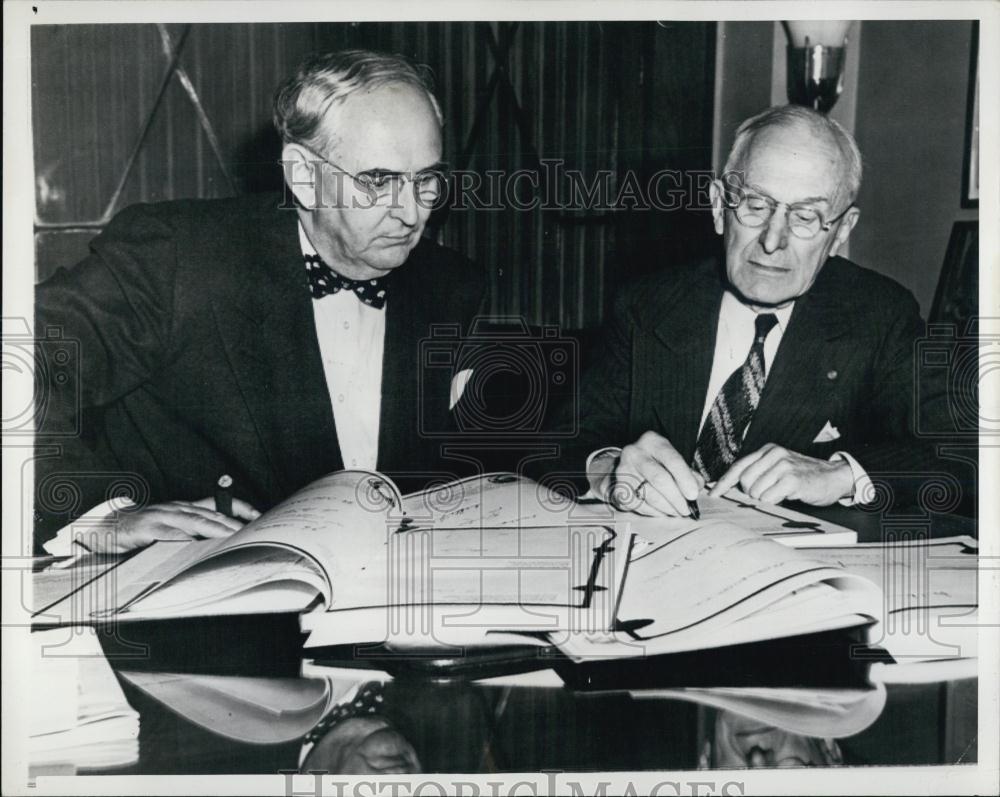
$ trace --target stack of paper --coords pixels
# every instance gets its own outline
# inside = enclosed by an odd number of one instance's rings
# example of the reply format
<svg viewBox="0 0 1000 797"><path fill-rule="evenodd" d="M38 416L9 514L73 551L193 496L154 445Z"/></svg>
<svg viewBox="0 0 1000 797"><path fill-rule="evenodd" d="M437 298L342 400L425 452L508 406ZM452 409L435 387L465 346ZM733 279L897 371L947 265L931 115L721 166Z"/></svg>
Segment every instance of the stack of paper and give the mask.
<svg viewBox="0 0 1000 797"><path fill-rule="evenodd" d="M787 507L763 502L733 488L721 497L699 496L700 522L726 521L790 547L853 545L857 540L857 532L834 523L801 513ZM692 524L691 519L682 517L673 519L657 518L654 522L668 521L676 525Z"/></svg>
<svg viewBox="0 0 1000 797"><path fill-rule="evenodd" d="M123 767L138 760L139 716L127 703L121 688L104 656L94 630L88 627L35 632L31 635L34 655L34 698L29 730L29 762L32 775L83 769Z"/></svg>
<svg viewBox="0 0 1000 797"><path fill-rule="evenodd" d="M924 682L976 676L978 651L978 543L970 536L863 544L837 549L808 549L806 553L831 565L870 579L881 586L885 600L870 642L888 651L896 663L873 665L871 678L884 682Z"/></svg>

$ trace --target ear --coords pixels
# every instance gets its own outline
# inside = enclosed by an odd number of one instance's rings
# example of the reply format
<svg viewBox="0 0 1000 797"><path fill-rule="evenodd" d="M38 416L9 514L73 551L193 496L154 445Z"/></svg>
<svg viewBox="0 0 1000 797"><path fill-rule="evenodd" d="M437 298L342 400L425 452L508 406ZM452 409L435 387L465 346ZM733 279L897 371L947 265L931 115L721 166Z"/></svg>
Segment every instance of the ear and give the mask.
<svg viewBox="0 0 1000 797"><path fill-rule="evenodd" d="M848 239L853 229L857 223L860 217L860 209L855 207L849 210L841 221L838 228L829 252L830 256L836 255L838 250Z"/></svg>
<svg viewBox="0 0 1000 797"><path fill-rule="evenodd" d="M295 196L301 207L308 210L318 207L322 195L322 171L319 167L322 162L317 162L317 158L305 148L297 143L288 143L283 146L281 154L281 160L285 182Z"/></svg>
<svg viewBox="0 0 1000 797"><path fill-rule="evenodd" d="M722 235L724 231L724 217L725 211L723 186L720 180L716 179L711 182L709 189L713 220L713 224L715 231L718 235Z"/></svg>

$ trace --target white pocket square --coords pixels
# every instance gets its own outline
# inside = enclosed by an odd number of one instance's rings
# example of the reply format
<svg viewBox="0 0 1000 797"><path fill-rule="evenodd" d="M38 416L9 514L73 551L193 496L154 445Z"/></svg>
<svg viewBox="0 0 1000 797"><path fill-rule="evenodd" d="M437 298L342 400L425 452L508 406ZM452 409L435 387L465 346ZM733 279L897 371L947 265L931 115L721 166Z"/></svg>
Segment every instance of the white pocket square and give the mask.
<svg viewBox="0 0 1000 797"><path fill-rule="evenodd" d="M473 373L473 369L465 369L456 373L451 382L450 392L449 411L453 409L460 399L464 392L467 384Z"/></svg>
<svg viewBox="0 0 1000 797"><path fill-rule="evenodd" d="M812 443L822 443L834 441L841 437L839 430L828 421L827 421L825 425L814 439Z"/></svg>

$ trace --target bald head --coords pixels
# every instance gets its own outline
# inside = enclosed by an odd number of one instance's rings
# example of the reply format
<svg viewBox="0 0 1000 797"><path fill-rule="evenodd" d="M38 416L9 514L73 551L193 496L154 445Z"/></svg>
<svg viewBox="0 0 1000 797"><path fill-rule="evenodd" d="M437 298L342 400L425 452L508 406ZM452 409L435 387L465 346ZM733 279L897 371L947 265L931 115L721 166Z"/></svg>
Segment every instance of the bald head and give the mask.
<svg viewBox="0 0 1000 797"><path fill-rule="evenodd" d="M433 106L426 93L409 84L394 83L357 91L329 111L321 127L328 146L324 151L335 153L349 170L369 169L373 167L402 172L431 167L440 159L442 145L440 126Z"/></svg>
<svg viewBox="0 0 1000 797"><path fill-rule="evenodd" d="M861 155L856 143L848 131L834 119L804 106L788 105L770 108L743 122L740 126L725 165L725 173L745 173L754 151L778 138L791 146L791 151L813 150L833 167L838 188L838 204L848 205L856 200L862 177Z"/></svg>

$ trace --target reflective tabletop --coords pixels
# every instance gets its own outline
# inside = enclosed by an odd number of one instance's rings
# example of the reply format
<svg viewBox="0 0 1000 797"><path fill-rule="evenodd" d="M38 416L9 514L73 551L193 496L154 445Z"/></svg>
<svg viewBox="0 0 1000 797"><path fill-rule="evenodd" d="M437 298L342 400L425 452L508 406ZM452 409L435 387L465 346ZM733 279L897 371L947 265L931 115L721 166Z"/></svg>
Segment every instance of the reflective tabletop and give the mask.
<svg viewBox="0 0 1000 797"><path fill-rule="evenodd" d="M166 622L154 629L128 629L131 640L105 640L105 649L128 702L139 714L139 760L133 765L106 774L275 774L300 771L352 774L414 772L454 773L677 770L717 768L947 764L974 763L977 758L977 680L971 672L946 673L933 682L838 686L651 686L569 685L550 668L474 680L432 678L404 674L391 680L380 669L302 664L307 651L295 650L294 617L227 618L224 629L211 621L188 623L179 637ZM185 667L176 648L160 656L172 636L184 650L201 650L199 667ZM121 651L145 634L146 655L121 658ZM684 673L672 673L668 684L686 683Z"/></svg>
<svg viewBox="0 0 1000 797"><path fill-rule="evenodd" d="M383 773L621 772L773 767L970 764L976 762L978 719L976 664L942 669L919 683L873 681L872 659L858 656L849 636L831 635L671 656L624 665L580 666L556 660L501 655L453 668L421 657L390 661L371 648L329 651L305 649L296 615L267 615L121 624L98 632L102 648L130 706L139 714L139 758L126 768L81 770L81 774L172 775L315 772L354 774ZM827 510L826 518L856 528L861 542L883 541L902 527L858 510ZM929 518L922 528L931 537L975 533L975 521L943 515Z"/></svg>

